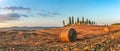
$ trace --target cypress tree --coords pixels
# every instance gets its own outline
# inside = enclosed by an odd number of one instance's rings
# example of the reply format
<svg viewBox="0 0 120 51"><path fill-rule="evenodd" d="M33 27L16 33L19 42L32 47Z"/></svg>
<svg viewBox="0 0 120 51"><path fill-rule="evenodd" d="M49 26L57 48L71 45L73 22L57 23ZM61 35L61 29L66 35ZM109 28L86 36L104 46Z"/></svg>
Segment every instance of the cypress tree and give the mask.
<svg viewBox="0 0 120 51"><path fill-rule="evenodd" d="M77 23L81 22L79 21L79 17L77 17Z"/></svg>
<svg viewBox="0 0 120 51"><path fill-rule="evenodd" d="M84 23L84 17L82 17L82 23Z"/></svg>
<svg viewBox="0 0 120 51"><path fill-rule="evenodd" d="M74 24L74 17L72 15L72 24Z"/></svg>
<svg viewBox="0 0 120 51"><path fill-rule="evenodd" d="M65 21L63 19L63 24L65 27Z"/></svg>
<svg viewBox="0 0 120 51"><path fill-rule="evenodd" d="M88 21L90 25L91 23L90 19L89 21Z"/></svg>
<svg viewBox="0 0 120 51"><path fill-rule="evenodd" d="M86 20L86 24L89 24L89 20L87 18Z"/></svg>
<svg viewBox="0 0 120 51"><path fill-rule="evenodd" d="M71 26L72 21L71 23L71 17L69 17L69 23Z"/></svg>
<svg viewBox="0 0 120 51"><path fill-rule="evenodd" d="M93 25L93 23L95 22L91 21L91 25Z"/></svg>

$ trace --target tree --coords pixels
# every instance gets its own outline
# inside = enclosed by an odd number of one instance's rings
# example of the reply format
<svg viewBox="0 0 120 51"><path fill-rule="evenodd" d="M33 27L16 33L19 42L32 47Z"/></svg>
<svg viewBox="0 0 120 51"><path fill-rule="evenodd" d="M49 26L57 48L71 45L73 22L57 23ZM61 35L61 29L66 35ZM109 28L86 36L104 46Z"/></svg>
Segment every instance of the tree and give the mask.
<svg viewBox="0 0 120 51"><path fill-rule="evenodd" d="M72 24L74 24L74 17L72 15Z"/></svg>
<svg viewBox="0 0 120 51"><path fill-rule="evenodd" d="M65 21L63 19L63 24L65 27Z"/></svg>
<svg viewBox="0 0 120 51"><path fill-rule="evenodd" d="M94 21L91 21L91 25L95 24L94 23Z"/></svg>
<svg viewBox="0 0 120 51"><path fill-rule="evenodd" d="M86 24L89 24L89 20L87 18L86 20Z"/></svg>
<svg viewBox="0 0 120 51"><path fill-rule="evenodd" d="M77 19L77 23L80 23L79 18L78 16Z"/></svg>
<svg viewBox="0 0 120 51"><path fill-rule="evenodd" d="M91 23L90 19L89 21L88 21L90 25Z"/></svg>
<svg viewBox="0 0 120 51"><path fill-rule="evenodd" d="M71 17L69 17L69 24L71 25L72 24L71 19Z"/></svg>
<svg viewBox="0 0 120 51"><path fill-rule="evenodd" d="M82 23L84 23L84 17L82 17Z"/></svg>

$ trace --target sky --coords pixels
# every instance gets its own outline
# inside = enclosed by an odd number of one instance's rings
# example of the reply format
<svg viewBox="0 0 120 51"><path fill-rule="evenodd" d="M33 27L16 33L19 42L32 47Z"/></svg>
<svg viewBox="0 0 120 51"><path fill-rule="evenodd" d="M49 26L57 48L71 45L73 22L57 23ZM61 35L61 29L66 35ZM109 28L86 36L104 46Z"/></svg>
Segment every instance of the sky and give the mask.
<svg viewBox="0 0 120 51"><path fill-rule="evenodd" d="M120 0L0 0L0 27L8 27L21 26L19 27L24 26L31 26L29 27L36 26L63 26L62 22L64 19L67 23L68 20L67 20L69 16L74 16L76 19L77 17L82 18L84 16L86 18L93 20L98 24L102 25L106 24L119 23L120 21Z"/></svg>

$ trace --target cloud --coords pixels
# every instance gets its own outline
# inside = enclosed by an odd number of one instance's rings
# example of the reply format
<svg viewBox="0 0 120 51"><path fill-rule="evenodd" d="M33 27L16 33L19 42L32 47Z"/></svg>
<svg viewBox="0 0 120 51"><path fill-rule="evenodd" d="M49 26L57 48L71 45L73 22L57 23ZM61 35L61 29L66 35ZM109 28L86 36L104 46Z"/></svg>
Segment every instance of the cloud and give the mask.
<svg viewBox="0 0 120 51"><path fill-rule="evenodd" d="M0 22L5 22L5 21L15 21L15 20L19 20L21 17L30 17L28 16L28 11L30 11L30 8L25 8L25 7L10 6L10 7L0 7ZM27 12L24 12L24 11L27 11ZM29 12L30 13L30 12Z"/></svg>
<svg viewBox="0 0 120 51"><path fill-rule="evenodd" d="M26 17L30 17L28 15L23 14L20 16Z"/></svg>
<svg viewBox="0 0 120 51"><path fill-rule="evenodd" d="M26 15L22 15L15 13L10 13L8 14L0 14L0 22L9 21L14 20L18 20L22 17L29 17Z"/></svg>
<svg viewBox="0 0 120 51"><path fill-rule="evenodd" d="M48 17L60 15L60 13L56 11L40 11L38 14L38 15Z"/></svg>
<svg viewBox="0 0 120 51"><path fill-rule="evenodd" d="M27 7L9 6L9 7L0 7L0 22L6 22L6 21L16 21L16 20L19 20L20 18L22 18L22 17L28 17L32 15L36 15L37 12L37 15L42 16L42 17L56 17L56 16L60 15L60 12L54 10L32 10L30 8L26 8ZM30 12L24 12L24 11L30 11ZM33 13L31 14L31 13ZM33 11L33 12L32 12ZM35 14L34 14L35 13Z"/></svg>
<svg viewBox="0 0 120 51"><path fill-rule="evenodd" d="M30 11L30 8L27 8L19 6L20 7L15 6L11 6L9 7L5 7L0 9L6 10L17 11Z"/></svg>

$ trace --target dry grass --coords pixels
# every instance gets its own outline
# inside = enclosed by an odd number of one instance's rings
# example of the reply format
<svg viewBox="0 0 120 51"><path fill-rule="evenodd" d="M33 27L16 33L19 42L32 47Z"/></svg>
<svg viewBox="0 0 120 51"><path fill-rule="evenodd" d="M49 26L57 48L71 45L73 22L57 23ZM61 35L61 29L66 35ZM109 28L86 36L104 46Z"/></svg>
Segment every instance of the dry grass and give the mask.
<svg viewBox="0 0 120 51"><path fill-rule="evenodd" d="M119 44L120 40L119 41L120 37L120 27L116 26L112 26L108 27L110 28L110 33L106 34L104 34L104 28L106 27L102 26L96 26L86 25L82 25L76 26L74 25L70 27L58 28L50 29L46 30L42 30L28 31L0 31L0 45L1 49L3 47L7 47L15 49L19 49L16 47L24 48L22 47L29 49L27 50L33 49L37 51L36 49L42 50L40 49L45 50L46 48L46 50L50 49L49 50L53 49L54 51L55 49L59 50L57 49L61 50L59 49L64 50L74 50L83 51L85 50L92 51L96 50L95 51L99 50L97 51L101 50L104 51L108 50L109 51L111 50L112 51L116 49L119 50L120 48L120 42ZM77 33L78 37L77 35L77 40L75 42L71 42L65 43L66 42L61 42L59 37L60 33L64 30L63 29L71 28L71 27L75 29ZM39 47L37 48L31 48L33 47Z"/></svg>

